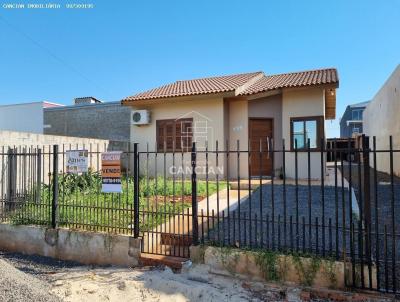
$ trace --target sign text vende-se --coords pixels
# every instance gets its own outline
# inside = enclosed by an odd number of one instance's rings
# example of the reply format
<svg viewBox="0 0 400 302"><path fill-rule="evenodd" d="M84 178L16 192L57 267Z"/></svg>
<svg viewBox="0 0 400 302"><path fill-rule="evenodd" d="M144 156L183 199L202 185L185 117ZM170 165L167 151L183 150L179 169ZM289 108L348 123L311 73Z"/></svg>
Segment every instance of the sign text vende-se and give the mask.
<svg viewBox="0 0 400 302"><path fill-rule="evenodd" d="M122 193L121 176L121 157L122 151L111 151L107 152L101 154L102 164L102 192L107 193Z"/></svg>

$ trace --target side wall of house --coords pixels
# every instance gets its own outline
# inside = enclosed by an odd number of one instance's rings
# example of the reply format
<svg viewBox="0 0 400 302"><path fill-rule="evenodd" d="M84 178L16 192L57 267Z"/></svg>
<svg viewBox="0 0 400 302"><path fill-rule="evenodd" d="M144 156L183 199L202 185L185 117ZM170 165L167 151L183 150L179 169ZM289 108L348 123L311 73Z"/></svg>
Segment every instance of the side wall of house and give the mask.
<svg viewBox="0 0 400 302"><path fill-rule="evenodd" d="M299 89L287 90L283 92L282 105L282 136L285 141L285 146L286 150L290 150L291 139L290 136L290 119L294 117L325 116L325 96L324 89L320 88L315 88L311 89ZM319 152L313 152L311 155L311 178L316 179L321 179L321 156ZM307 152L298 152L298 178L307 178L308 169ZM295 178L295 156L294 152L288 152L286 155L286 177L291 178ZM324 158L324 165L325 167L326 158Z"/></svg>
<svg viewBox="0 0 400 302"><path fill-rule="evenodd" d="M400 64L368 105L363 114L364 133L370 137L370 145L372 148L372 137L376 135L376 143L377 149L389 150L389 136L392 136L394 149L400 150L400 121L399 117L400 111ZM388 173L390 172L390 162L389 153L377 152L377 170ZM400 176L400 153L394 153L394 172ZM372 157L370 161L373 166Z"/></svg>

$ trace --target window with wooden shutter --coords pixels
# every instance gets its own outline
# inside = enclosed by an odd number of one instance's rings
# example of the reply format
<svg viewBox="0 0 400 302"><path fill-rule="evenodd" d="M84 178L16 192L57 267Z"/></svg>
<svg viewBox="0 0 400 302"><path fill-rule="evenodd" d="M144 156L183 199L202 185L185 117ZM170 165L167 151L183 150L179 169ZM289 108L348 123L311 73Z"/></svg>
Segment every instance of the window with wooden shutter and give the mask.
<svg viewBox="0 0 400 302"><path fill-rule="evenodd" d="M170 152L174 151L179 152L183 151L186 152L191 150L192 139L193 135L193 128L192 130L193 118L188 118L184 119L156 120L157 149L158 152Z"/></svg>

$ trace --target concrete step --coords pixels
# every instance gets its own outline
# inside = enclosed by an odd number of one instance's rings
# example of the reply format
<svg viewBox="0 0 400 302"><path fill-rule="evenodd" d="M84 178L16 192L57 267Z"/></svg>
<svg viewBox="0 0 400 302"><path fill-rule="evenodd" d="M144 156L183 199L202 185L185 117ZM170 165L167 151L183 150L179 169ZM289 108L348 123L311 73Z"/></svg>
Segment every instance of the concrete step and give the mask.
<svg viewBox="0 0 400 302"><path fill-rule="evenodd" d="M158 266L162 265L170 267L171 269L180 270L182 267L183 263L184 263L190 259L186 258L183 258L179 257L169 256L153 254L141 253L139 260L139 263L144 266Z"/></svg>
<svg viewBox="0 0 400 302"><path fill-rule="evenodd" d="M258 179L251 179L249 184L249 180L248 179L244 179L239 181L235 180L231 180L229 183L229 186L231 190L238 190L236 189L244 190L248 190L250 186L250 190L254 190L258 188L260 185L260 180ZM263 184L267 184L271 182L271 180L269 179L262 179L261 182Z"/></svg>
<svg viewBox="0 0 400 302"><path fill-rule="evenodd" d="M164 245L170 245L179 247L180 246L184 246L189 247L192 243L193 239L191 235L183 234L163 233L161 233L161 241L160 243Z"/></svg>
<svg viewBox="0 0 400 302"><path fill-rule="evenodd" d="M260 185L260 183L258 182L252 181L250 184L247 182L242 181L238 183L237 181L233 181L229 183L230 187L230 190L239 190L237 189L244 190L249 190L249 186L250 188L250 190L254 190L258 188Z"/></svg>

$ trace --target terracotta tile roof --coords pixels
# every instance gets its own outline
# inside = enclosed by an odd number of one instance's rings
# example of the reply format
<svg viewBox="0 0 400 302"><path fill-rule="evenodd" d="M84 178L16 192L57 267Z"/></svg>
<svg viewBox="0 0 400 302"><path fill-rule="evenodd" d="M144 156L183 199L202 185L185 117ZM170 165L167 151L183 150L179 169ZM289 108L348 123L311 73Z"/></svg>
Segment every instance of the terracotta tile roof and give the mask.
<svg viewBox="0 0 400 302"><path fill-rule="evenodd" d="M281 88L301 87L328 84L338 84L339 80L337 70L333 68L329 69L323 69L281 74L275 75L263 76L262 78L242 92L241 95L249 95Z"/></svg>
<svg viewBox="0 0 400 302"><path fill-rule="evenodd" d="M260 77L264 74L261 72L254 72L252 73L247 73L223 76L213 77L179 81L153 89L125 98L125 101L138 100L173 97L180 96L194 95L225 92L233 91L245 84L255 77Z"/></svg>
<svg viewBox="0 0 400 302"><path fill-rule="evenodd" d="M299 72L289 73L274 75L266 75L262 72L257 72L215 77L204 78L191 80L179 81L153 89L125 98L122 102L145 100L183 96L204 94L226 92L235 92L235 95L250 95L254 94L282 88L299 87L330 84L338 85L339 81L337 70L333 68L322 69Z"/></svg>

